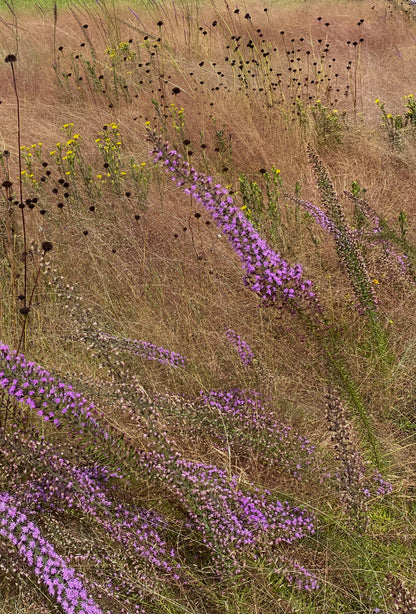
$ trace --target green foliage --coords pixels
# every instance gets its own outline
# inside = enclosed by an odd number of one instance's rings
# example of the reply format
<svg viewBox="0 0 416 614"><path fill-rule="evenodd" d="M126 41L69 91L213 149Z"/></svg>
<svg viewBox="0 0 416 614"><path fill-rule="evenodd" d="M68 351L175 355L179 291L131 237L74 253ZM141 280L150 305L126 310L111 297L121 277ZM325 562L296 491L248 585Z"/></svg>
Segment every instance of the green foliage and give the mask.
<svg viewBox="0 0 416 614"><path fill-rule="evenodd" d="M385 108L385 103L380 101L379 99L376 99L375 103L380 109L382 117L382 125L388 139L392 146L398 148L402 147L404 135L409 134L414 137L414 130L416 127L416 103L413 94L404 97L406 113L396 114L388 113Z"/></svg>

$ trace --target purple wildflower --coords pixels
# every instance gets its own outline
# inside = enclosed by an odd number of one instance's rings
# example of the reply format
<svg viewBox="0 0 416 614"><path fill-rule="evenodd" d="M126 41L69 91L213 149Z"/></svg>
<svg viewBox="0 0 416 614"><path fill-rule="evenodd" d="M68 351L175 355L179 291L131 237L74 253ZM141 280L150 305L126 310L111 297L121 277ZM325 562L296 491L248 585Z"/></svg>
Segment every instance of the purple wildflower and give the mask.
<svg viewBox="0 0 416 614"><path fill-rule="evenodd" d="M190 518L189 528L197 531L202 541L211 553L218 574L230 573L239 574L247 558L269 555L273 558L273 553L278 544L290 544L302 537L315 534L314 517L305 510L271 498L270 491L262 491L250 484L243 488L237 475L230 475L225 471L213 465L188 461L177 454L165 455L155 453L147 455L148 468L151 473L158 474L178 498Z"/></svg>
<svg viewBox="0 0 416 614"><path fill-rule="evenodd" d="M76 574L74 569L67 566L63 558L58 555L52 544L43 538L39 529L34 523L28 520L27 515L20 511L14 498L7 493L0 493L0 535L11 542L33 570L35 574L46 587L50 596L54 597L57 601L68 614L82 611L86 614L103 614L102 611L88 595L80 576Z"/></svg>
<svg viewBox="0 0 416 614"><path fill-rule="evenodd" d="M279 470L286 470L299 480L302 473L313 461L315 448L308 439L298 434L294 429L277 421L273 415L266 410L261 394L251 390L243 390L235 388L227 391L219 390L200 393L204 404L208 408L214 409L216 413L220 415L217 426L217 437L220 438L220 428L224 426L233 432L233 437L231 442L227 439L226 444L234 450L240 448L245 451L248 445L258 454L262 462ZM202 424L204 430L210 429L204 420ZM214 422L211 417L209 422Z"/></svg>
<svg viewBox="0 0 416 614"><path fill-rule="evenodd" d="M251 365L254 357L254 355L250 347L233 329L227 328L226 331L226 335L230 343L236 348L242 363L245 367Z"/></svg>
<svg viewBox="0 0 416 614"><path fill-rule="evenodd" d="M134 340L127 338L120 338L102 331L97 331L97 338L99 341L103 341L110 346L112 346L119 350L125 351L137 356L152 360L175 367L181 366L181 367L185 366L186 359L178 353L157 346L149 342L141 340Z"/></svg>
<svg viewBox="0 0 416 614"><path fill-rule="evenodd" d="M259 234L240 209L234 205L233 199L227 189L213 182L212 178L198 172L185 161L177 151L169 149L168 143L163 144L155 133L149 133L149 138L155 147L152 151L155 163L161 163L172 176L172 180L210 213L218 227L225 235L242 263L245 274L244 280L246 285L260 296L263 305L287 307L291 311L305 307L312 307L315 311L318 306L316 294L312 289L312 282L304 279L302 266L298 264L291 266L276 252L268 244Z"/></svg>

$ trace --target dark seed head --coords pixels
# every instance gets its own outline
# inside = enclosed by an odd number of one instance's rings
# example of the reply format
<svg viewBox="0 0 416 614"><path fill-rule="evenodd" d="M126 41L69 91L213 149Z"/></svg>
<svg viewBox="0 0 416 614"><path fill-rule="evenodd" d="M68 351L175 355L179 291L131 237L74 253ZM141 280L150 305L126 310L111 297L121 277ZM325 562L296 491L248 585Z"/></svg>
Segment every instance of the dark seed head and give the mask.
<svg viewBox="0 0 416 614"><path fill-rule="evenodd" d="M26 307L21 307L20 310L19 310L22 315L27 315L29 313L30 309L27 305Z"/></svg>
<svg viewBox="0 0 416 614"><path fill-rule="evenodd" d="M52 242L48 241L43 241L41 245L42 249L45 253L50 251L53 249L53 245Z"/></svg>
<svg viewBox="0 0 416 614"><path fill-rule="evenodd" d="M10 55L7 55L4 61L7 63L13 63L17 61L17 59L16 55L12 54L8 54Z"/></svg>

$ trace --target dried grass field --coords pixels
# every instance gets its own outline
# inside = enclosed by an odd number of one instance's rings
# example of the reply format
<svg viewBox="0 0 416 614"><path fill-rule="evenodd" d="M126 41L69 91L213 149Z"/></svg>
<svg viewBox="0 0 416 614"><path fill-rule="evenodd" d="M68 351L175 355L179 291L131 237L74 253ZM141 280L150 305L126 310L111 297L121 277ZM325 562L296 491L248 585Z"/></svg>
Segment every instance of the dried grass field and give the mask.
<svg viewBox="0 0 416 614"><path fill-rule="evenodd" d="M416 272L416 6L399 0L245 1L239 5L223 0L160 0L60 2L0 2L0 272L0 614L256 614L387 614L416 612Z"/></svg>

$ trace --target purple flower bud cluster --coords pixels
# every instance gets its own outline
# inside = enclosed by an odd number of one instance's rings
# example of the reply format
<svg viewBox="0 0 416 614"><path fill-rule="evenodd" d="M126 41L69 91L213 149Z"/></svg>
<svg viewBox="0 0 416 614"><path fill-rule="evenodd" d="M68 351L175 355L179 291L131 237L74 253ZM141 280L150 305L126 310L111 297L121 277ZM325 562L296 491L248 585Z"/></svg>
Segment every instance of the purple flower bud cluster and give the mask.
<svg viewBox="0 0 416 614"><path fill-rule="evenodd" d="M150 360L152 360L175 367L184 367L187 359L177 353L155 345L149 342L141 340L134 340L126 338L120 338L102 331L98 331L97 335L97 339L104 342L118 351L123 351Z"/></svg>
<svg viewBox="0 0 416 614"><path fill-rule="evenodd" d="M215 570L219 575L240 573L246 563L266 556L272 565L279 544L290 544L315 532L313 515L305 510L274 499L269 491L261 490L250 483L242 485L240 476L232 475L217 466L189 461L173 451L172 444L163 440L162 445L156 443L157 453L150 440L148 453L138 450L130 457L136 469L144 470L174 494L186 516L188 530L196 531L210 554ZM134 556L138 554L154 570L158 569L176 582L180 580L180 568L173 550L169 551L165 542L160 536L154 519L144 513L131 511L113 503L101 481L95 478L103 473L97 465L91 470L75 465L39 444L39 448L31 446L39 458L39 470L48 468L50 476L34 476L33 484L27 479L26 503L36 512L51 501L61 511L74 507L92 519ZM117 441L110 430L93 417L94 407L68 385L58 382L46 371L3 345L0 349L0 385L5 392L49 419L57 427L62 419L68 417L76 432L92 429L99 447L101 438L110 443ZM233 394L227 404L227 397L213 392L212 399L221 406L223 416L237 416L237 424L242 418L241 394ZM273 423L260 413L261 404L255 394L243 394L246 406L251 407L251 419L255 425L258 418L263 430L259 432L259 440ZM51 405L55 410L50 414Z"/></svg>
<svg viewBox="0 0 416 614"><path fill-rule="evenodd" d="M245 367L251 365L254 357L254 355L250 347L233 329L227 328L226 331L226 335L230 343L236 348L242 363Z"/></svg>
<svg viewBox="0 0 416 614"><path fill-rule="evenodd" d="M355 208L358 212L364 226L363 228L358 228L355 232L358 240L368 243L373 247L380 246L382 250L381 268L393 281L397 281L398 276L414 285L415 283L414 273L408 256L402 253L397 253L391 241L383 235L383 230L386 230L386 225L382 222L377 214L365 199L361 199L349 191L344 191L343 194L353 201Z"/></svg>
<svg viewBox="0 0 416 614"><path fill-rule="evenodd" d="M43 538L39 529L34 523L28 520L27 515L20 511L13 497L7 493L0 493L0 535L10 541L15 547L21 556L33 570L34 573L45 586L50 596L56 599L66 614L103 614L102 611L88 595L80 576L77 576L74 569L67 566L64 560L55 550L52 544Z"/></svg>
<svg viewBox="0 0 416 614"><path fill-rule="evenodd" d="M33 361L27 361L23 354L17 355L16 351L10 350L8 346L0 343L0 386L8 395L25 404L31 409L36 411L37 415L59 427L63 419L76 424L77 433L82 434L86 428L100 436L106 441L111 439L110 433L100 425L96 417L98 413L93 404L88 402L79 392L75 392L72 385L61 382Z"/></svg>
<svg viewBox="0 0 416 614"><path fill-rule="evenodd" d="M237 389L212 391L207 393L201 392L201 397L206 407L214 409L216 414L220 413L220 420L218 426L225 425L233 435L226 440L227 445L231 445L232 449L238 445L246 451L247 445L260 456L261 461L280 470L286 470L299 480L303 472L313 461L315 448L308 439L300 435L290 427L278 422L271 413L267 413L260 394L251 390Z"/></svg>
<svg viewBox="0 0 416 614"><path fill-rule="evenodd" d="M244 283L260 296L263 305L285 307L292 311L302 308L313 308L314 313L318 307L317 297L312 289L312 282L303 278L302 266L298 263L292 267L276 252L268 245L249 221L239 207L235 206L232 197L226 188L214 183L211 177L198 172L185 161L177 151L169 149L168 143L163 144L160 138L154 133L149 133L149 138L154 146L152 153L155 163L162 163L174 182L199 203L210 213L218 227L227 238L242 263L245 274Z"/></svg>
<svg viewBox="0 0 416 614"><path fill-rule="evenodd" d="M287 561L288 565L288 569L285 573L285 578L299 590L311 591L319 589L319 582L316 576L297 562L292 560L289 560L285 557L279 557L279 560Z"/></svg>
<svg viewBox="0 0 416 614"><path fill-rule="evenodd" d="M7 448L9 457L14 452L14 465L17 469L19 452L22 452L20 466L29 457L32 463L31 480L22 481L14 488L14 492L25 509L35 509L37 513L53 511L64 513L74 507L103 527L106 533L141 557L149 564L167 573L177 581L177 570L180 566L175 560L175 552L169 548L156 530L156 526L166 524L160 517L145 510L131 511L120 505L116 505L109 497L103 484L111 476L119 478L119 474L110 472L107 468L96 464L93 468L79 467L68 461L55 449L41 440L27 439L21 434L15 432L10 436L4 434L3 445Z"/></svg>
<svg viewBox="0 0 416 614"><path fill-rule="evenodd" d="M333 223L327 214L321 209L319 207L308 201L293 197L289 195L285 195L286 198L291 201L303 208L315 221L315 222L325 230L334 234L336 231Z"/></svg>
<svg viewBox="0 0 416 614"><path fill-rule="evenodd" d="M368 487L369 496L381 497L389 494L392 492L393 488L392 484L384 479L381 474L377 471L372 475L371 480L372 484L372 488Z"/></svg>
<svg viewBox="0 0 416 614"><path fill-rule="evenodd" d="M216 572L221 576L225 573L239 574L248 560L267 555L274 561L276 547L282 543L291 544L297 540L315 533L314 517L304 509L290 506L288 502L273 500L270 492L266 490L262 492L250 483L243 488L239 475L231 475L216 466L187 460L176 454L169 455L149 454L147 458L148 469L153 474L158 474L171 491L175 493L190 519L189 528L197 531L206 548L210 551L216 567Z"/></svg>

